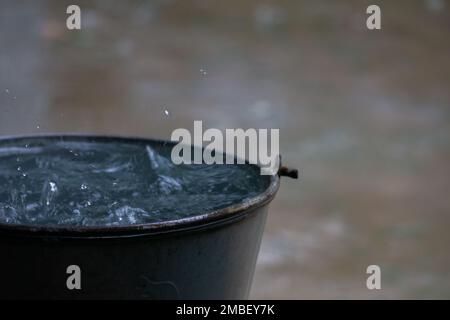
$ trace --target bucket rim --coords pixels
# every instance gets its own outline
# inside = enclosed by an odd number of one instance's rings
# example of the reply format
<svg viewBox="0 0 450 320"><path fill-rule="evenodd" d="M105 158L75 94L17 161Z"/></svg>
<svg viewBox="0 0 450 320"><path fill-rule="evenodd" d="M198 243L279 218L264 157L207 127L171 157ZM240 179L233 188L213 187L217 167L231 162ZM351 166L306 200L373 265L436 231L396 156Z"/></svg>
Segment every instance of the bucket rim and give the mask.
<svg viewBox="0 0 450 320"><path fill-rule="evenodd" d="M275 174L270 177L270 184L263 192L243 202L232 205L221 209L209 211L202 214L176 219L164 221L148 223L117 226L69 226L47 225L39 226L27 224L12 224L0 222L0 236L8 235L15 236L76 238L77 239L132 237L137 237L149 235L156 235L177 232L181 232L213 227L214 226L233 222L244 218L257 209L265 206L273 200L279 188L280 182L279 175ZM115 141L125 143L131 143L174 144L177 142L161 139L155 139L146 137L102 134L60 133L47 133L43 134L15 135L0 136L0 142L17 140L45 138L50 139L90 139L98 141L109 142ZM253 165L246 162L245 165Z"/></svg>

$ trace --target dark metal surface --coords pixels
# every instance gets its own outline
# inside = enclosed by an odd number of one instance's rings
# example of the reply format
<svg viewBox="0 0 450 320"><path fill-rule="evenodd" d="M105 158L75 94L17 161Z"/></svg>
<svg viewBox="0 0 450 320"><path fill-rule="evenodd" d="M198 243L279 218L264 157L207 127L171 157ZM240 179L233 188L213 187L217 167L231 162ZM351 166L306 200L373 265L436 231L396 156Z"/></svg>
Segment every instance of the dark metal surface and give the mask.
<svg viewBox="0 0 450 320"><path fill-rule="evenodd" d="M0 268L0 299L18 298L45 299L235 299L247 298L250 288L259 247L267 213L267 208L263 207L242 215L237 219L198 230L180 231L164 234L134 238L127 237L93 238L85 238L81 235L77 238L53 237L41 236L32 238L1 235L0 247L2 261ZM69 265L78 265L81 269L81 290L67 290L66 283L68 276L65 271Z"/></svg>
<svg viewBox="0 0 450 320"><path fill-rule="evenodd" d="M267 214L267 205L274 198L279 186L279 177L275 175L266 191L244 203L201 215L172 221L129 226L96 228L88 227L38 227L0 224L0 251L2 255L0 266L0 298L75 299L111 299L172 299L176 298L191 299L239 299L248 297L258 252ZM66 268L71 265L77 265L81 268L82 290L69 290L66 286ZM72 138L128 142L167 143L133 138L69 136ZM64 136L48 136L49 139L64 138Z"/></svg>

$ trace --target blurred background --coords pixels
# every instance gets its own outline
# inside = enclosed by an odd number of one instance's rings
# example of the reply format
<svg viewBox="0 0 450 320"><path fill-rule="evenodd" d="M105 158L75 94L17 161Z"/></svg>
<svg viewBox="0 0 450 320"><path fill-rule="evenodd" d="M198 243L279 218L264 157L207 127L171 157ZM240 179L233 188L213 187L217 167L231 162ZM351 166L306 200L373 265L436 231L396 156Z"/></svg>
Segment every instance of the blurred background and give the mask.
<svg viewBox="0 0 450 320"><path fill-rule="evenodd" d="M203 120L205 128L280 128L281 153L285 163L302 170L300 181L284 179L277 198L273 201L259 258L251 297L279 299L344 298L450 298L450 1L440 0L367 1L209 0L112 0L70 1L0 0L0 135L30 134L52 132L74 132L142 136L168 139L175 128L192 129L194 120ZM366 29L366 7L371 4L380 5L382 13L382 29L373 31ZM380 265L382 272L382 290L367 290L366 285L366 267L372 264ZM81 32L66 29L66 7L74 3L81 7Z"/></svg>

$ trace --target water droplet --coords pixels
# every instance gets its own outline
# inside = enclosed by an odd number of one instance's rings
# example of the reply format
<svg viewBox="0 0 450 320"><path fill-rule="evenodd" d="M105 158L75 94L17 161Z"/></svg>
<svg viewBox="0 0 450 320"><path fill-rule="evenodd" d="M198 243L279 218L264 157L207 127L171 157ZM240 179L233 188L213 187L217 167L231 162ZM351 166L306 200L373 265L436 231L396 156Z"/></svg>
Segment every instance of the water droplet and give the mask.
<svg viewBox="0 0 450 320"><path fill-rule="evenodd" d="M20 167L21 166L17 167L17 171L21 171L23 169Z"/></svg>
<svg viewBox="0 0 450 320"><path fill-rule="evenodd" d="M58 190L56 183L53 182L49 182L50 186L51 193L52 192L57 192Z"/></svg>
<svg viewBox="0 0 450 320"><path fill-rule="evenodd" d="M38 129L40 129L40 126L38 125L35 127Z"/></svg>
<svg viewBox="0 0 450 320"><path fill-rule="evenodd" d="M87 190L88 188L89 187L85 184L82 184L80 188L82 190Z"/></svg>
<svg viewBox="0 0 450 320"><path fill-rule="evenodd" d="M8 88L6 88L5 91L8 95L10 92Z"/></svg>
<svg viewBox="0 0 450 320"><path fill-rule="evenodd" d="M207 71L205 69L201 68L200 71L201 75L205 75L203 76L207 75Z"/></svg>
<svg viewBox="0 0 450 320"><path fill-rule="evenodd" d="M169 116L170 114L168 110L167 109L165 110L164 111L165 116Z"/></svg>

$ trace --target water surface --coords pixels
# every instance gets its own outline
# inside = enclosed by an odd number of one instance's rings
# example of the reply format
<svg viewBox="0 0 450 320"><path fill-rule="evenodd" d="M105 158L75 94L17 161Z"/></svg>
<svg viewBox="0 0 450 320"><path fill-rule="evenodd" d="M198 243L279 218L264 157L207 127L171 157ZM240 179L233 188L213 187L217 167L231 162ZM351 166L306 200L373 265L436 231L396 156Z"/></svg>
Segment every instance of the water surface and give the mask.
<svg viewBox="0 0 450 320"><path fill-rule="evenodd" d="M75 139L47 139L38 138L0 143L0 223L35 225L93 226L106 226L129 225L164 221L202 214L246 201L264 191L268 186L270 178L259 175L259 167L248 165L175 165L170 160L171 145L132 143Z"/></svg>

